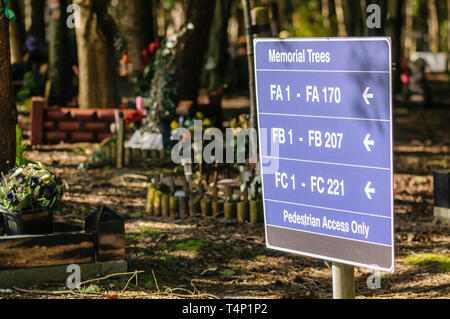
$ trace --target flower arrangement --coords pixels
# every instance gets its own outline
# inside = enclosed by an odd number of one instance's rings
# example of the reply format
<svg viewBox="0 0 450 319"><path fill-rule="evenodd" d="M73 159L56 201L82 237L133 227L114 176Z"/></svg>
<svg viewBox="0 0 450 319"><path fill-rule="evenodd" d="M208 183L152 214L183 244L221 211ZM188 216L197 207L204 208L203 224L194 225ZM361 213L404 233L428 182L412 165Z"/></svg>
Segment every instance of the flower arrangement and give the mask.
<svg viewBox="0 0 450 319"><path fill-rule="evenodd" d="M52 208L60 204L63 193L63 183L61 179L52 174L48 168L41 163L31 163L26 166L25 165L11 170L5 177L2 173L3 178L0 187L0 208L7 211L22 211L46 209Z"/></svg>
<svg viewBox="0 0 450 319"><path fill-rule="evenodd" d="M134 110L134 111L128 114L125 118L125 123L135 130L139 129L141 127L142 121L146 116L142 112L138 110Z"/></svg>

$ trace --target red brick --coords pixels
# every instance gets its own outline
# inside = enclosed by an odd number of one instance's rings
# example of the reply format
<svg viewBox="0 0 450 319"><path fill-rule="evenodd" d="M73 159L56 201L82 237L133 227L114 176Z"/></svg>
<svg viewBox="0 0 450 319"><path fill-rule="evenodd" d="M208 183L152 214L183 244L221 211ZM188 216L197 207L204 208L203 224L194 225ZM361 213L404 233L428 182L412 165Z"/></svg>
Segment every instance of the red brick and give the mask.
<svg viewBox="0 0 450 319"><path fill-rule="evenodd" d="M43 123L44 130L47 131L51 131L55 130L55 122L51 121L47 121Z"/></svg>
<svg viewBox="0 0 450 319"><path fill-rule="evenodd" d="M73 119L80 120L95 120L96 118L96 109L77 109L73 108L70 112Z"/></svg>
<svg viewBox="0 0 450 319"><path fill-rule="evenodd" d="M94 133L90 132L73 132L71 135L71 140L74 142L95 142L94 137Z"/></svg>
<svg viewBox="0 0 450 319"><path fill-rule="evenodd" d="M68 112L66 112L61 109L48 109L46 110L45 119L48 120L62 120L67 119L70 117L70 113Z"/></svg>
<svg viewBox="0 0 450 319"><path fill-rule="evenodd" d="M107 123L98 121L99 122L86 122L84 126L84 130L89 131L105 131L108 127Z"/></svg>
<svg viewBox="0 0 450 319"><path fill-rule="evenodd" d="M79 131L81 128L81 122L79 121L63 121L59 122L59 130L64 131Z"/></svg>
<svg viewBox="0 0 450 319"><path fill-rule="evenodd" d="M115 114L115 109L98 109L96 110L97 118L104 121L114 122L115 121L115 117L114 112ZM121 111L119 110L118 110L119 112Z"/></svg>
<svg viewBox="0 0 450 319"><path fill-rule="evenodd" d="M42 98L33 98L31 108L30 115L30 119L31 137L30 135L31 144L34 145L43 144L43 128L44 116L45 100Z"/></svg>
<svg viewBox="0 0 450 319"><path fill-rule="evenodd" d="M58 143L67 139L67 135L69 135L65 132L55 131L57 132L49 132L45 133L46 140L47 142L56 143L54 142Z"/></svg>

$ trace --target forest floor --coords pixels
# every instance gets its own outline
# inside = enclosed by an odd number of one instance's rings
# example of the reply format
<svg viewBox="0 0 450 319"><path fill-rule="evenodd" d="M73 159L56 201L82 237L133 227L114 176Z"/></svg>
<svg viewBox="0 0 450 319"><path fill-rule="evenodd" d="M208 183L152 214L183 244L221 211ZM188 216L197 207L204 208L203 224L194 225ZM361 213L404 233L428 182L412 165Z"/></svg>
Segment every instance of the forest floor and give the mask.
<svg viewBox="0 0 450 319"><path fill-rule="evenodd" d="M129 271L144 270L138 277L138 281L133 280L126 284L131 276L99 281L84 289L81 295L54 294L50 292L64 289L64 283L51 283L31 288L28 292L14 290L8 294L0 294L0 298L175 298L177 293L194 298L213 296L221 298L332 298L332 285L330 264L320 260L270 250L265 248L264 225L238 224L228 224L212 217L193 218L173 220L146 216L144 208L146 192L145 183L127 180L122 177L127 174L145 175L148 170L140 168L122 170L107 168L83 170L76 169L79 163L88 159L98 145L86 144L63 144L34 148L26 153L31 161L40 161L54 167L54 171L67 182L68 188L64 197L65 206L63 214L67 218L81 220L104 203L126 219L126 257ZM393 274L381 272L381 288L372 290L367 287L366 280L373 272L368 269L355 267L356 293L357 298L450 298L450 233L448 227L433 218L433 170L450 169L450 136L449 111L447 107L420 108L420 107L394 109L394 133L395 139L394 158L395 174L394 178L395 230L395 270ZM26 119L22 118L22 123L26 131Z"/></svg>

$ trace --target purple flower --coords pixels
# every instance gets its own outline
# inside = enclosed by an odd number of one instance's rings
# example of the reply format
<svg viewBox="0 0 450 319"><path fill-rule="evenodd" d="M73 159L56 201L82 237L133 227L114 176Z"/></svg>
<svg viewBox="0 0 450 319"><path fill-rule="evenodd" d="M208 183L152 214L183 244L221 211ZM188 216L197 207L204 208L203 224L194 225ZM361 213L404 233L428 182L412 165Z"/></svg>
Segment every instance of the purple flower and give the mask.
<svg viewBox="0 0 450 319"><path fill-rule="evenodd" d="M9 170L8 173L13 174L17 169L18 168L13 168Z"/></svg>
<svg viewBox="0 0 450 319"><path fill-rule="evenodd" d="M38 177L35 176L31 177L31 182L33 185L37 185L41 184L42 180Z"/></svg>
<svg viewBox="0 0 450 319"><path fill-rule="evenodd" d="M18 182L20 183L23 182L25 180L25 176L22 174L18 174L15 179L17 183Z"/></svg>
<svg viewBox="0 0 450 319"><path fill-rule="evenodd" d="M6 201L11 204L15 202L17 199L17 198L14 192L10 191L12 192L9 192L6 196Z"/></svg>
<svg viewBox="0 0 450 319"><path fill-rule="evenodd" d="M44 190L45 190L46 194L47 192L49 196L53 196L56 192L56 187L52 185L47 185Z"/></svg>

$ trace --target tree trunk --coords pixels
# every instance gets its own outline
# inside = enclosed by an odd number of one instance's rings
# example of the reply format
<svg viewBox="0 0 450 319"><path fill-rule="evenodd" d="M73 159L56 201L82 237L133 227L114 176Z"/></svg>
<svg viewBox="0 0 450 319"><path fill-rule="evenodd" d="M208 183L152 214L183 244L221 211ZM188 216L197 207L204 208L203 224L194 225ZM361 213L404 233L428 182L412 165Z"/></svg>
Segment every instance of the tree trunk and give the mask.
<svg viewBox="0 0 450 319"><path fill-rule="evenodd" d="M108 0L74 0L74 4L79 5L81 9L80 14L80 28L76 28L79 68L79 108L106 108L116 106L116 67L115 50L113 40L116 31L114 22L107 12Z"/></svg>
<svg viewBox="0 0 450 319"><path fill-rule="evenodd" d="M393 89L394 93L399 93L401 89L401 79L400 77L401 73L400 64L402 57L402 45L401 38L402 34L403 18L403 7L404 1L398 0L395 3L391 4L393 6L392 10L393 14L391 14L392 20L392 55L396 66L394 74L393 85Z"/></svg>
<svg viewBox="0 0 450 319"><path fill-rule="evenodd" d="M344 16L352 18L345 19L347 34L351 36L359 36L363 34L363 24L367 23L363 19L363 12L361 12L361 8L355 0L345 0L344 3Z"/></svg>
<svg viewBox="0 0 450 319"><path fill-rule="evenodd" d="M29 32L30 36L32 36L38 38L42 40L45 40L45 20L44 16L45 4L45 0L31 0L31 24Z"/></svg>
<svg viewBox="0 0 450 319"><path fill-rule="evenodd" d="M435 0L427 0L427 6L430 24L429 22L429 48L431 52L438 52L439 50L439 24L437 12L436 4Z"/></svg>
<svg viewBox="0 0 450 319"><path fill-rule="evenodd" d="M209 89L213 91L225 83L226 72L229 60L228 47L228 23L231 12L231 5L232 1L228 0L217 0L216 8L209 42L208 59L207 64L209 76Z"/></svg>
<svg viewBox="0 0 450 319"><path fill-rule="evenodd" d="M447 60L447 72L450 72L450 0L447 0L447 40L446 38L447 55L448 59Z"/></svg>
<svg viewBox="0 0 450 319"><path fill-rule="evenodd" d="M330 24L331 26L330 19L330 13L329 4L329 0L321 0L321 11L323 19L323 24L325 28L326 28L329 33L330 30Z"/></svg>
<svg viewBox="0 0 450 319"><path fill-rule="evenodd" d="M71 79L70 75L72 72L69 64L67 50L68 52L68 43L67 34L68 30L66 24L66 14L67 0L48 0L48 6L50 10L48 35L49 39L49 79L51 83L50 105L66 106L65 103L69 97L68 89L71 83Z"/></svg>
<svg viewBox="0 0 450 319"><path fill-rule="evenodd" d="M388 5L388 1L386 0L380 0L376 2L379 6L381 11L380 16L381 14L381 27L379 28L373 28L368 31L369 36L385 36L386 34L385 28L387 23L386 23L388 8L387 10ZM370 1L366 1L367 5L368 4L372 3Z"/></svg>
<svg viewBox="0 0 450 319"><path fill-rule="evenodd" d="M247 33L246 35L247 57L249 73L249 86L250 108L250 127L257 129L258 127L257 114L256 95L255 76L254 72L255 68L254 64L253 37L251 34ZM248 30L252 25L251 18L251 8L249 0L242 0L244 14L245 26Z"/></svg>
<svg viewBox="0 0 450 319"><path fill-rule="evenodd" d="M347 36L346 26L345 22L344 13L343 0L335 0L335 8L338 26L338 36L343 37Z"/></svg>
<svg viewBox="0 0 450 319"><path fill-rule="evenodd" d="M141 54L143 49L149 46L149 44L155 39L153 25L154 27L153 18L153 1L143 0L135 0L131 1L122 1L125 14L123 22L124 26L124 33L127 44L128 53L133 63L133 69L136 71L141 69Z"/></svg>
<svg viewBox="0 0 450 319"><path fill-rule="evenodd" d="M406 61L409 61L409 59L411 55L413 36L413 13L412 0L406 0L405 5L405 30L404 51L404 56L403 56Z"/></svg>
<svg viewBox="0 0 450 319"><path fill-rule="evenodd" d="M9 22L5 17L4 13L0 13L0 115L0 172L4 173L15 166L16 146L16 134L17 112L14 102L11 73L9 36ZM0 8L4 8L3 1L0 1Z"/></svg>
<svg viewBox="0 0 450 319"><path fill-rule="evenodd" d="M10 41L11 59L11 63L14 64L18 63L18 64L22 63L22 50L24 45L25 39L25 28L23 16L22 9L20 5L19 0L9 0L9 6L16 16L16 19L10 23Z"/></svg>
<svg viewBox="0 0 450 319"><path fill-rule="evenodd" d="M177 66L175 75L178 92L178 98L181 100L192 100L196 101L198 93L200 77L204 61L205 54L208 47L208 38L210 31L215 9L216 1L194 0L188 0L185 12L186 21L191 21L194 26L194 30L188 30L180 41L177 50L176 64Z"/></svg>

